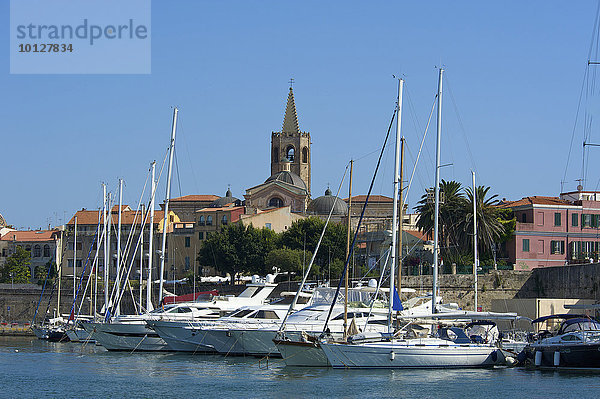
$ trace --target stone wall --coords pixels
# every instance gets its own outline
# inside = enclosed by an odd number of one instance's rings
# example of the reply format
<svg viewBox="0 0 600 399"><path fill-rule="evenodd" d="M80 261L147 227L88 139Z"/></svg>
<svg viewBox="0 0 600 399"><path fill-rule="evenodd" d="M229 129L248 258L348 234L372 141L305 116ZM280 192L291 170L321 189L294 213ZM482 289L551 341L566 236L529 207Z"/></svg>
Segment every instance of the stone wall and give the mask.
<svg viewBox="0 0 600 399"><path fill-rule="evenodd" d="M600 300L600 264L579 265L539 268L529 271L493 271L478 276L478 304L484 312L491 310L491 301L497 299L530 298L563 298ZM11 289L11 284L0 284L0 321L31 322L41 294L41 287L36 285L16 285ZM439 278L439 292L445 303L452 302L458 303L463 309L474 310L473 275L441 274ZM417 293L426 294L432 291L432 275L422 276L402 276L402 287L415 289ZM197 284L196 291L218 290L222 295L237 295L246 287L242 285L214 284ZM72 288L63 284L60 314L68 314L72 303ZM47 288L39 305L38 321L46 311L50 299L51 287ZM277 287L272 296L278 296L281 291L296 291L297 283L283 282ZM133 311L131 295L123 296L122 313L129 313ZM53 293L49 308L49 315L52 316L56 307L56 293ZM403 295L403 300L415 294ZM171 292L173 287L164 287ZM157 297L158 293L156 290L153 297ZM191 286L186 290L192 292Z"/></svg>
<svg viewBox="0 0 600 399"><path fill-rule="evenodd" d="M509 299L515 297L532 272L508 271L494 271L490 273L478 275L478 305L484 311L489 311L491 308L491 301L494 299ZM439 294L443 299L444 303L448 303L452 302L457 303L462 308L468 310L474 310L474 292L473 283L474 279L472 275L452 274L441 274L439 277ZM426 294L432 291L432 275L424 275L422 276L404 276L402 279L402 287L415 289L419 293ZM404 293L403 299L407 298Z"/></svg>

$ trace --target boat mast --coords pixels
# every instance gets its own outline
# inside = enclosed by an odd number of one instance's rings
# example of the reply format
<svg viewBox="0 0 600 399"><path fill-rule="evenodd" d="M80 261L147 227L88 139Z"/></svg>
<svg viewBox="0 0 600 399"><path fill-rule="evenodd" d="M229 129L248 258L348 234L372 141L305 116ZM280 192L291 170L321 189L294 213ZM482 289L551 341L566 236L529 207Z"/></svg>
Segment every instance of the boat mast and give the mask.
<svg viewBox="0 0 600 399"><path fill-rule="evenodd" d="M94 290L93 301L93 320L95 323L97 316L97 305L98 283L98 270L99 262L98 262L100 247L100 241L102 237L99 233L96 243L96 250L93 269L94 275ZM98 221L97 225L100 230L100 224L101 214L99 210L98 215ZM100 233L104 235L104 232Z"/></svg>
<svg viewBox="0 0 600 399"><path fill-rule="evenodd" d="M439 73L437 101L438 105L437 122L436 160L435 179L434 231L434 253L433 276L432 305L432 313L436 313L437 297L437 289L439 254L439 208L440 186L441 141L441 124L442 86L443 68L439 68Z"/></svg>
<svg viewBox="0 0 600 399"><path fill-rule="evenodd" d="M394 173L393 196L393 208L392 231L391 256L390 259L390 280L388 326L388 332L392 333L392 316L394 308L395 286L394 281L396 276L395 274L396 252L398 229L397 223L398 221L398 202L399 180L400 149L401 137L401 118L402 96L404 80L399 78L398 85L397 112L396 147L395 148L395 164Z"/></svg>
<svg viewBox="0 0 600 399"><path fill-rule="evenodd" d="M104 271L103 275L104 291L104 302L105 314L107 314L108 308L109 298L108 300L109 292L109 259L108 238L107 201L106 184L103 183L103 218L104 240Z"/></svg>
<svg viewBox="0 0 600 399"><path fill-rule="evenodd" d="M146 286L146 311L149 312L153 310L152 299L152 278L153 256L153 236L154 218L155 196L156 189L155 172L155 167L156 163L154 160L151 165L152 174L150 209L149 241L148 258L148 270Z"/></svg>
<svg viewBox="0 0 600 399"><path fill-rule="evenodd" d="M116 286L116 292L118 293L120 289L121 271L121 232L122 210L122 198L123 180L119 178L119 201L118 220L117 243L117 257ZM120 313L120 300L116 305L116 309L115 314L117 317Z"/></svg>
<svg viewBox="0 0 600 399"><path fill-rule="evenodd" d="M404 209L403 194L403 180L404 158L404 150L405 138L401 137L400 169L399 186L399 198L398 202L399 224L398 245L397 251L397 262L398 266L397 277L397 282L396 284L399 297L401 299L401 279L402 275L403 255L403 213Z"/></svg>
<svg viewBox="0 0 600 399"><path fill-rule="evenodd" d="M349 198L347 224L347 238L346 255L346 259L348 259L350 252L351 221L352 188L353 168L353 160L350 160L350 168L349 191ZM344 339L348 338L347 337L348 315L348 288L349 284L348 273L347 271L345 274L345 288L344 311Z"/></svg>
<svg viewBox="0 0 600 399"><path fill-rule="evenodd" d="M75 216L74 219L74 234L73 265L73 302L75 305L76 295L76 271L77 271L76 267L77 249L77 216ZM75 306L74 304L73 307Z"/></svg>
<svg viewBox="0 0 600 399"><path fill-rule="evenodd" d="M477 198L475 180L475 173L476 172L472 171L473 191L473 232L474 236L473 241L474 249L473 247L474 255L474 264L473 268L474 280L474 311L477 312L478 310L478 285L478 277L477 273L479 264L477 246Z"/></svg>
<svg viewBox="0 0 600 399"><path fill-rule="evenodd" d="M142 202L141 207L142 222L140 221L140 254L139 277L139 302L140 314L143 307L143 288L142 284L144 256L144 235L145 223L147 214L144 209L144 205Z"/></svg>
<svg viewBox="0 0 600 399"><path fill-rule="evenodd" d="M164 273L165 260L166 240L168 216L168 211L170 196L170 192L172 171L172 167L174 151L176 129L178 109L175 107L174 109L172 127L172 132L169 153L169 160L167 182L165 204L164 211L163 228L162 243L160 257L161 257L159 291L159 303L162 303L163 295Z"/></svg>

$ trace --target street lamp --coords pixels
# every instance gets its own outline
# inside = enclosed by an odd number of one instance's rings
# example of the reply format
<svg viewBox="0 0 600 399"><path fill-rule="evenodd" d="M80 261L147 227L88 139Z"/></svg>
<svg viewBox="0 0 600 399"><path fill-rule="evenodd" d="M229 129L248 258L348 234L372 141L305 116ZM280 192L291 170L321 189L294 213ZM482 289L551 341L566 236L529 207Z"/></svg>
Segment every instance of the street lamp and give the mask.
<svg viewBox="0 0 600 399"><path fill-rule="evenodd" d="M8 273L10 274L11 280L11 289L14 289L14 281L13 272Z"/></svg>

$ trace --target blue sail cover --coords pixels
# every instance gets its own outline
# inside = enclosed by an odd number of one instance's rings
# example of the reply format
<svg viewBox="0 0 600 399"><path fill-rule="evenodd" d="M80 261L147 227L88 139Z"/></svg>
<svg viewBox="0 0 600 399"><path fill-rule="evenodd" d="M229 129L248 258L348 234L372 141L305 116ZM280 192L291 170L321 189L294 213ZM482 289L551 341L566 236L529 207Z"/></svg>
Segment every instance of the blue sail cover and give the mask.
<svg viewBox="0 0 600 399"><path fill-rule="evenodd" d="M394 311L400 311L404 310L404 309L397 291L395 287L394 286L393 298L392 307Z"/></svg>

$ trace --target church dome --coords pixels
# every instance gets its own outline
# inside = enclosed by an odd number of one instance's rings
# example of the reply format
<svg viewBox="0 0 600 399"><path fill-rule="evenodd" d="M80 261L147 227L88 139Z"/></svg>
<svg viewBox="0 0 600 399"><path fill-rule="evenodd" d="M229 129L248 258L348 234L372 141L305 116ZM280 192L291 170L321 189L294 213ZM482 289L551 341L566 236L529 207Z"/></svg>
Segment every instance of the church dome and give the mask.
<svg viewBox="0 0 600 399"><path fill-rule="evenodd" d="M333 207L332 215L343 216L348 215L348 206L345 201L338 197L332 195L331 191L329 188L325 191L325 195L312 200L307 209L307 213L311 214L320 215L328 215L332 208Z"/></svg>
<svg viewBox="0 0 600 399"><path fill-rule="evenodd" d="M1 213L0 215L0 228L3 227L7 226L7 225L6 221L2 215Z"/></svg>
<svg viewBox="0 0 600 399"><path fill-rule="evenodd" d="M241 204L241 201L237 198L233 197L230 189L228 187L228 189L224 197L222 197L212 202L209 206L210 207L217 208L224 207L228 205L233 203L237 204Z"/></svg>
<svg viewBox="0 0 600 399"><path fill-rule="evenodd" d="M278 181L287 183L305 190L307 190L306 184L301 177L289 171L284 170L276 173L269 177L264 183L274 182Z"/></svg>

